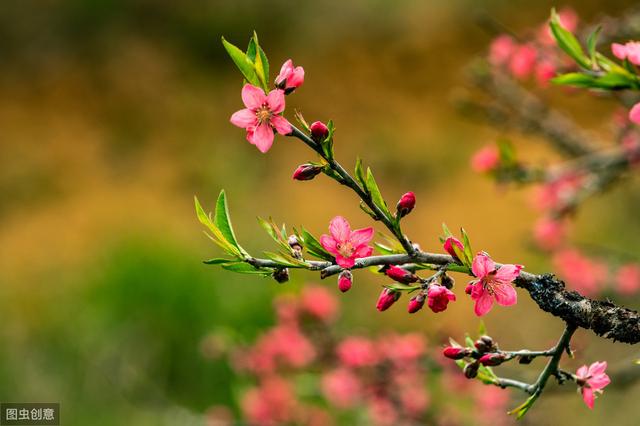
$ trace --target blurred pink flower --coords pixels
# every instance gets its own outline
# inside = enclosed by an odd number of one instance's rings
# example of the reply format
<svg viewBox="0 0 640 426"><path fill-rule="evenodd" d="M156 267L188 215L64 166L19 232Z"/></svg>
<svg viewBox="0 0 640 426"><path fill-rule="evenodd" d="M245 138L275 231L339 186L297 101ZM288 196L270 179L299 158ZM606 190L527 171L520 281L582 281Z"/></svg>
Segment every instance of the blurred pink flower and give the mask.
<svg viewBox="0 0 640 426"><path fill-rule="evenodd" d="M361 337L349 337L345 339L337 346L336 351L338 357L340 361L344 366L357 368L358 367L366 367L374 365L378 362L378 355L374 344L368 339Z"/></svg>
<svg viewBox="0 0 640 426"><path fill-rule="evenodd" d="M613 43L611 47L612 52L617 58L622 60L627 59L633 64L640 65L640 42L634 41L630 41L625 44Z"/></svg>
<svg viewBox="0 0 640 426"><path fill-rule="evenodd" d="M510 264L502 265L498 270L493 260L486 254L481 252L474 257L472 265L472 271L478 280L472 282L473 286L471 292L471 297L475 302L474 310L477 316L482 316L489 312L492 308L494 301L500 305L505 306L509 306L517 303L517 292L511 284L514 279L517 278L524 266Z"/></svg>
<svg viewBox="0 0 640 426"><path fill-rule="evenodd" d="M597 294L607 277L607 269L606 265L592 260L584 256L578 251L574 249L567 249L554 254L553 261L556 270L569 286L583 293L587 296L592 296Z"/></svg>
<svg viewBox="0 0 640 426"><path fill-rule="evenodd" d="M617 286L617 291L622 294L627 295L631 295L637 293L640 288L640 265L636 264L627 264L620 267L617 272L615 279Z"/></svg>
<svg viewBox="0 0 640 426"><path fill-rule="evenodd" d="M329 402L339 408L351 408L360 400L362 392L362 386L360 381L356 375L350 370L346 368L338 368L323 375L321 381L321 388L324 396Z"/></svg>
<svg viewBox="0 0 640 426"><path fill-rule="evenodd" d="M629 119L632 123L636 124L640 124L640 102L638 103L637 103L630 109L629 114Z"/></svg>
<svg viewBox="0 0 640 426"><path fill-rule="evenodd" d="M489 386L482 384L476 384L473 389L473 397L475 405L476 418L480 425L500 426L510 424L508 417L505 414L507 410L509 402L509 393L495 386Z"/></svg>
<svg viewBox="0 0 640 426"><path fill-rule="evenodd" d="M411 386L404 386L400 388L400 403L405 413L412 417L417 417L423 414L429 406L430 402L430 398L423 384L419 383Z"/></svg>
<svg viewBox="0 0 640 426"><path fill-rule="evenodd" d="M247 130L247 139L250 143L255 145L261 152L265 153L271 148L274 138L274 130L280 134L285 135L291 133L292 128L288 121L279 114L283 112L285 108L284 92L278 89L271 91L267 96L262 89L249 84L245 84L241 93L243 102L247 108L238 111L233 114L230 119L231 123Z"/></svg>
<svg viewBox="0 0 640 426"><path fill-rule="evenodd" d="M500 155L497 147L493 145L487 145L479 150L472 156L471 161L471 167L473 171L480 173L484 173L492 171L498 167L500 162Z"/></svg>
<svg viewBox="0 0 640 426"><path fill-rule="evenodd" d="M547 60L543 60L538 63L535 68L535 74L536 80L539 86L544 87L548 86L549 81L556 75L556 66L552 62Z"/></svg>
<svg viewBox="0 0 640 426"><path fill-rule="evenodd" d="M576 379L585 403L590 409L593 409L596 394L603 393L602 389L610 383L610 379L605 372L607 365L607 361L595 362L588 367L584 365L577 370L576 375Z"/></svg>
<svg viewBox="0 0 640 426"><path fill-rule="evenodd" d="M278 325L261 336L246 355L245 367L256 374L264 374L273 372L281 365L289 366L299 368L308 365L315 357L315 349L307 337L302 334L296 326L288 325Z"/></svg>
<svg viewBox="0 0 640 426"><path fill-rule="evenodd" d="M562 210L574 197L576 193L582 186L584 182L584 176L573 174L566 174L546 183L538 189L535 195L534 200L535 207L542 211L551 210Z"/></svg>
<svg viewBox="0 0 640 426"><path fill-rule="evenodd" d="M369 256L373 252L373 248L367 244L372 240L374 231L372 227L352 231L347 220L341 216L337 216L332 219L329 228L331 236L325 234L321 236L320 241L323 247L336 258L336 263L343 268L350 268L354 266L356 259Z"/></svg>
<svg viewBox="0 0 640 426"><path fill-rule="evenodd" d="M305 286L302 292L301 299L301 305L302 309L319 319L328 322L335 319L338 309L338 305L336 300L334 297L326 288L318 286Z"/></svg>
<svg viewBox="0 0 640 426"><path fill-rule="evenodd" d="M509 64L509 68L514 77L521 79L525 78L533 72L538 54L536 48L530 44L525 44L518 47L512 56Z"/></svg>
<svg viewBox="0 0 640 426"><path fill-rule="evenodd" d="M448 303L456 300L455 294L447 288L443 286L436 284L431 284L428 289L428 305L431 310L435 313L441 312L447 309Z"/></svg>
<svg viewBox="0 0 640 426"><path fill-rule="evenodd" d="M564 242L566 234L565 223L560 220L547 217L543 217L536 222L534 229L534 239L539 247L545 250L553 250L558 248Z"/></svg>
<svg viewBox="0 0 640 426"><path fill-rule="evenodd" d="M389 399L382 397L375 397L369 402L368 409L368 414L373 425L380 426L390 426L395 424L398 417L398 413Z"/></svg>
<svg viewBox="0 0 640 426"><path fill-rule="evenodd" d="M632 166L638 166L640 163L640 140L637 133L633 132L629 132L622 138L621 143L623 149L626 155L628 160Z"/></svg>
<svg viewBox="0 0 640 426"><path fill-rule="evenodd" d="M493 39L489 49L489 62L494 66L500 66L504 65L509 61L517 46L513 38L509 35L503 34Z"/></svg>
<svg viewBox="0 0 640 426"><path fill-rule="evenodd" d="M417 361L425 353L426 345L424 337L418 333L410 333L403 335L394 334L381 338L379 341L380 352L388 359L400 366Z"/></svg>
<svg viewBox="0 0 640 426"><path fill-rule="evenodd" d="M275 83L278 88L285 90L286 93L289 93L297 88L303 84L304 80L304 69L300 66L294 67L291 59L288 59L282 66L280 72L276 78Z"/></svg>
<svg viewBox="0 0 640 426"><path fill-rule="evenodd" d="M244 416L251 424L268 426L290 422L294 419L296 404L295 396L288 382L281 378L273 376L264 380L259 387L252 389L245 394L241 402L241 406Z"/></svg>

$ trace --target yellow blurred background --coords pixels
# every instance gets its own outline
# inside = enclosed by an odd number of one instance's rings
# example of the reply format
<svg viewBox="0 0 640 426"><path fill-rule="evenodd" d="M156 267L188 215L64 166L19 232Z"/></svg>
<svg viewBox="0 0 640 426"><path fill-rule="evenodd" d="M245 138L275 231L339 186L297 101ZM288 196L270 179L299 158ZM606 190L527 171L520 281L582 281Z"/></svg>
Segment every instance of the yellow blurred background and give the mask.
<svg viewBox="0 0 640 426"><path fill-rule="evenodd" d="M336 124L336 156L348 168L359 154L372 167L389 204L411 189L418 198L416 210L404 221L405 232L427 250L439 250L440 223L467 228L476 250L484 249L500 260L523 263L530 272L550 271L550 259L532 249L530 229L536 216L530 207L529 191L501 190L469 171L469 157L477 148L506 134L457 114L450 101L452 93L465 85L465 64L484 50L492 38L476 25L477 13L487 12L518 33L545 21L552 6L572 6L584 22L597 22L604 14L619 15L634 1L484 1L458 0L426 2L373 0L308 2L269 1L11 0L0 3L0 313L0 401L61 401L63 424L115 425L202 424L207 407L217 404L235 405L234 376L224 359L208 360L201 353L201 340L211 333L248 341L271 323L271 298L319 277L295 271L289 284L230 273L200 262L220 254L203 234L192 207L194 193L210 210L220 189L226 188L238 239L252 253L273 249L254 217L258 216L305 227L319 236L334 215L344 214L357 228L370 225L352 193L321 176L310 182L293 182L290 175L298 164L315 159L300 142L279 136L269 154L260 154L229 121L230 114L240 108L241 77L220 44L220 35L243 47L255 28L271 62L272 76L288 57L306 69L305 84L287 99L287 118L298 108L309 121L333 119ZM462 292L464 277L458 276L458 302L438 316L424 312L409 317L401 306L379 315L374 308L382 279L359 271L352 291L340 297L345 305L340 330L370 334L392 329L424 331L434 348L447 336L476 330L478 322ZM587 203L577 217L575 240L638 252L638 182L628 181L621 187ZM613 383L591 413L571 390L543 397L521 424L633 425L640 422L636 404L638 385L619 390ZM561 331L561 322L538 310L523 292L516 308L494 310L486 319L488 330L507 349L550 347ZM610 115L616 104L579 93L568 96L550 91L544 94L605 141L610 134ZM583 330L575 338L579 357L567 367L606 358L613 369L638 355L637 349L604 341ZM539 139L509 135L526 158L553 158ZM510 370L517 377L533 379L537 367ZM638 298L622 302L637 308ZM514 407L524 396L513 393Z"/></svg>

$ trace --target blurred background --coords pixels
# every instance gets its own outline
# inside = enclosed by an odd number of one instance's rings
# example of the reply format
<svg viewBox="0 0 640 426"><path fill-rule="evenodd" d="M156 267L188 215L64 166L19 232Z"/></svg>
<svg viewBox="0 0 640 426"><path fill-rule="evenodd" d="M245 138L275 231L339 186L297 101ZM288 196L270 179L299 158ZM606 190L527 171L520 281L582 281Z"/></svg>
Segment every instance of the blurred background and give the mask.
<svg viewBox="0 0 640 426"><path fill-rule="evenodd" d="M371 166L390 205L405 191L415 191L418 207L405 221L405 231L425 249L439 250L440 223L467 228L476 249L485 249L497 259L523 263L530 272L550 271L551 261L532 248L530 230L534 217L529 192L501 190L469 171L469 156L501 133L458 114L450 103L451 94L464 84L466 62L485 50L492 37L476 25L475 14L485 11L517 32L545 21L552 6L572 6L586 23L623 12L633 1L486 1L456 0L429 2L364 0L311 2L115 0L0 1L0 313L0 401L60 401L64 424L117 425L204 424L208 408L221 404L237 410L236 379L226 357L203 343L212 336L248 342L273 322L271 300L277 293L298 291L305 282L320 281L312 274L294 273L287 284L227 272L200 262L221 253L204 235L193 210L193 194L210 210L221 187L226 189L238 238L251 253L274 248L255 220L257 215L324 233L332 216L343 214L358 228L370 225L351 192L322 177L306 183L290 180L296 165L314 159L301 143L280 136L266 156L245 141L244 132L228 123L231 113L241 108L241 78L220 44L220 35L243 47L255 28L271 62L272 76L288 57L306 69L306 84L287 99L289 119L298 108L309 121L333 119L336 124L336 156L350 167L358 154ZM406 315L404 306L380 314L374 309L381 279L364 272L356 274L354 289L340 298L345 305L338 329L372 335L385 330L421 330L434 347L479 325L468 299L462 297L443 314ZM637 253L640 197L637 182L627 181L626 185L588 202L577 218L576 239ZM591 413L572 391L542 397L522 424L637 425L637 385L617 390L613 383ZM537 309L523 293L517 308L495 310L485 319L489 332L508 348L546 349L558 338L563 324ZM580 94L546 94L575 119L606 140L614 103ZM630 360L638 351L625 345L614 345L581 330L576 338L579 360L569 362L570 368L605 357L612 366ZM551 158L542 143L513 137L528 158ZM525 380L534 376L536 368L515 371ZM637 309L639 299L626 299L623 303Z"/></svg>

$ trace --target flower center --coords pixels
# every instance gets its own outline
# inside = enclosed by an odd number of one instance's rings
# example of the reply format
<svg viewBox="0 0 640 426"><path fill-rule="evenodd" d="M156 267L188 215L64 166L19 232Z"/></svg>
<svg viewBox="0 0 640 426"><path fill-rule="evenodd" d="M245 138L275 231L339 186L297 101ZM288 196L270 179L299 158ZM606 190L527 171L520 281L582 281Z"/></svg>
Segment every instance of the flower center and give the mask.
<svg viewBox="0 0 640 426"><path fill-rule="evenodd" d="M268 106L264 105L260 107L255 111L255 113L257 118L260 123L262 123L270 120L272 114Z"/></svg>
<svg viewBox="0 0 640 426"><path fill-rule="evenodd" d="M349 242L345 242L344 244L340 243L337 244L336 247L338 251L343 257L348 258L352 256L355 251L355 250L351 243Z"/></svg>

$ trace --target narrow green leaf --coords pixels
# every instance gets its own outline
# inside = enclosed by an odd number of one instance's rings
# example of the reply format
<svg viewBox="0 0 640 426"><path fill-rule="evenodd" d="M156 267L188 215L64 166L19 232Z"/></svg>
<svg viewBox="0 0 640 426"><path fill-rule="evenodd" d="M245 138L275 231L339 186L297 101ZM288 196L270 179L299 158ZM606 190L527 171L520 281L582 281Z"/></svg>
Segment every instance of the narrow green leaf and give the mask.
<svg viewBox="0 0 640 426"><path fill-rule="evenodd" d="M563 50L581 66L587 69L591 68L590 60L586 57L580 44L573 34L564 28L560 22L558 14L556 13L555 9L552 9L550 22L549 23L551 31L559 46Z"/></svg>
<svg viewBox="0 0 640 426"><path fill-rule="evenodd" d="M276 262L285 267L295 267L299 265L286 259L285 257L278 253L276 253L265 251L264 254L267 258Z"/></svg>
<svg viewBox="0 0 640 426"><path fill-rule="evenodd" d="M194 197L196 211L199 221L208 228L213 235L206 234L226 252L236 257L241 258L243 256L236 246L230 243L224 236L218 227L212 222L210 217L207 215L196 197Z"/></svg>
<svg viewBox="0 0 640 426"><path fill-rule="evenodd" d="M247 263L243 262L234 262L236 263L223 264L222 268L236 273L253 274L266 276L270 276L273 272L271 269L263 268L258 269Z"/></svg>
<svg viewBox="0 0 640 426"><path fill-rule="evenodd" d="M302 237L304 241L306 248L307 252L308 252L316 257L329 261L333 262L335 260L333 256L323 248L319 241L310 233L306 229L302 228Z"/></svg>
<svg viewBox="0 0 640 426"><path fill-rule="evenodd" d="M365 190L366 191L367 189L363 166L362 160L359 156L356 161L355 172L355 176L357 180Z"/></svg>
<svg viewBox="0 0 640 426"><path fill-rule="evenodd" d="M592 64L597 64L596 57L596 53L597 39L603 27L599 26L587 37L587 51L591 60Z"/></svg>
<svg viewBox="0 0 640 426"><path fill-rule="evenodd" d="M234 262L234 259L218 258L211 258L213 259L209 259L202 262L205 264L214 265L221 264L230 263Z"/></svg>
<svg viewBox="0 0 640 426"><path fill-rule="evenodd" d="M256 217L260 225L268 234L274 241L279 242L279 237L270 222L260 217Z"/></svg>
<svg viewBox="0 0 640 426"><path fill-rule="evenodd" d="M508 412L509 415L515 414L517 419L519 419L523 417L531 407L538 397L540 395L536 393L528 398L524 403L515 408Z"/></svg>
<svg viewBox="0 0 640 426"><path fill-rule="evenodd" d="M445 223L442 223L442 227L444 235L444 239L445 239L453 235Z"/></svg>
<svg viewBox="0 0 640 426"><path fill-rule="evenodd" d="M376 220L378 220L378 218L376 214L363 202L361 201L359 205L360 209L363 211L373 219Z"/></svg>
<svg viewBox="0 0 640 426"><path fill-rule="evenodd" d="M595 78L591 76L581 73L573 72L570 73L559 75L551 79L552 83L560 85L566 85L575 87L588 88L594 87L595 82Z"/></svg>
<svg viewBox="0 0 640 426"><path fill-rule="evenodd" d="M228 242L235 246L242 254L248 256L248 254L238 243L231 223L225 191L221 190L217 199L215 213L213 222Z"/></svg>
<svg viewBox="0 0 640 426"><path fill-rule="evenodd" d="M378 252L384 255L388 255L393 254L395 253L393 249L392 248L382 244L375 242L374 241L374 245Z"/></svg>
<svg viewBox="0 0 640 426"><path fill-rule="evenodd" d="M261 86L261 83L256 73L254 65L249 59L244 52L234 45L225 40L222 36L222 42L227 52L231 58L243 75L248 82L256 86Z"/></svg>
<svg viewBox="0 0 640 426"><path fill-rule="evenodd" d="M463 238L464 254L464 258L463 262L466 266L471 267L473 260L473 253L468 235L467 234L464 229L465 228L461 228L461 233Z"/></svg>
<svg viewBox="0 0 640 426"><path fill-rule="evenodd" d="M483 320L480 320L480 322L478 328L478 333L480 336L488 334L487 333L487 331L486 326Z"/></svg>
<svg viewBox="0 0 640 426"><path fill-rule="evenodd" d="M374 204L389 218L391 218L391 213L390 213L386 203L383 198L381 194L378 186L372 173L370 168L367 168L367 174L366 178L367 188L370 195Z"/></svg>

